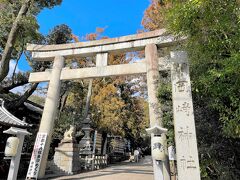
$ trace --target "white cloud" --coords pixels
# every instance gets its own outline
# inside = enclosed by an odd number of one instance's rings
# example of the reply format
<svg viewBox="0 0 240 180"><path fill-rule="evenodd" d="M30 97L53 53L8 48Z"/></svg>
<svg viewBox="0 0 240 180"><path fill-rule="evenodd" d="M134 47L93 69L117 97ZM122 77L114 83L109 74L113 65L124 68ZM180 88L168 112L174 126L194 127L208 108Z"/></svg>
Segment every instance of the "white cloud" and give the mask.
<svg viewBox="0 0 240 180"><path fill-rule="evenodd" d="M12 92L18 94L23 94L24 93L26 89L25 90L25 86L19 86L15 88L10 90Z"/></svg>
<svg viewBox="0 0 240 180"><path fill-rule="evenodd" d="M16 63L14 60L11 60L9 64L9 71L7 76L10 77L12 76ZM21 71L18 67L17 65L15 73L16 72L17 73Z"/></svg>
<svg viewBox="0 0 240 180"><path fill-rule="evenodd" d="M9 64L9 71L7 77L12 77L14 69L16 65L16 61L12 60L11 60ZM25 90L25 88L24 90L25 86L21 86L17 87L11 90L11 92L19 94L23 94ZM15 73L22 72L17 65Z"/></svg>

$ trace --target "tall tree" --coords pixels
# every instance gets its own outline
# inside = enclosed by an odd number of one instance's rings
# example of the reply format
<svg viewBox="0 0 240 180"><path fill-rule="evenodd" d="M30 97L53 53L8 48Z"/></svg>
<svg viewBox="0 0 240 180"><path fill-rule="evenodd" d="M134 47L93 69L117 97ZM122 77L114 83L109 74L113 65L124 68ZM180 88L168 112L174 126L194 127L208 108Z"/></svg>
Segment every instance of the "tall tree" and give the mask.
<svg viewBox="0 0 240 180"><path fill-rule="evenodd" d="M7 41L2 55L1 54L0 72L0 82L7 76L9 69L9 63L11 58L11 54L13 50L13 46L14 46L16 40L17 32L20 21L27 12L30 5L31 0L26 0L22 5L20 10L12 26L10 33L9 33Z"/></svg>
<svg viewBox="0 0 240 180"><path fill-rule="evenodd" d="M31 13L30 11L30 17L33 12L35 16L37 12L38 12L44 7L52 7L61 3L61 0L48 1L40 0L36 1L30 0L23 0L25 1L18 0L15 2L5 0L1 2L0 1L1 6L0 8L2 9L8 6L15 6L16 9L20 8L15 19L11 22L13 22L8 35L7 38L6 44L4 46L2 54L1 52L0 71L0 82L7 76L9 69L9 63L12 58L12 54L14 50L15 43L19 34L19 31L22 24L24 27L24 18L30 10L31 6L31 3L34 9ZM16 15L12 14L13 18Z"/></svg>
<svg viewBox="0 0 240 180"><path fill-rule="evenodd" d="M98 83L95 84L93 92L92 105L92 110L94 122L96 123L97 127L113 135L120 135L127 138L131 141L132 145L137 146L141 144L137 144L142 141L145 130L149 123L149 118L148 120L146 101L142 98L140 96L136 95L137 91L134 87L136 85L135 81L131 81L126 77L118 77L116 78L105 78L102 80L98 80ZM130 59L127 58L126 54L119 55L109 55L109 64L118 64L129 63Z"/></svg>
<svg viewBox="0 0 240 180"><path fill-rule="evenodd" d="M62 24L55 27L49 33L46 37L43 37L45 43L50 44L68 43L72 40L71 31L71 29L66 25ZM34 83L30 85L29 89L26 90L21 96L11 100L6 103L7 108L9 109L13 109L17 110L19 106L20 106L31 96L33 92L37 89L38 83ZM20 77L16 78L17 79L17 83L16 84L15 79L9 78L3 83L8 82L10 81L10 85L3 85L2 92L7 93L13 88L18 86L23 85L28 83L28 73L24 74L20 73L16 74ZM29 63L32 68L32 71L43 71L47 68L50 68L52 64L51 62L43 62L33 61L30 57L26 58L28 59Z"/></svg>

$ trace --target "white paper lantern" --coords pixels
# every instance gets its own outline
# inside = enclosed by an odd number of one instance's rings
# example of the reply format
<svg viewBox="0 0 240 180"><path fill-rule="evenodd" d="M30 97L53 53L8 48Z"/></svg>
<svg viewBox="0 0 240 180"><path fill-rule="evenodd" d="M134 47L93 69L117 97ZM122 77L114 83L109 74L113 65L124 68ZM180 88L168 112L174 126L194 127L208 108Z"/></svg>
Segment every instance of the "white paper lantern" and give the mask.
<svg viewBox="0 0 240 180"><path fill-rule="evenodd" d="M16 137L9 137L7 140L5 150L5 156L14 156L16 155L19 143L19 139Z"/></svg>
<svg viewBox="0 0 240 180"><path fill-rule="evenodd" d="M156 160L165 161L166 157L165 152L164 139L160 136L154 136L152 140L153 147L152 148L152 157Z"/></svg>

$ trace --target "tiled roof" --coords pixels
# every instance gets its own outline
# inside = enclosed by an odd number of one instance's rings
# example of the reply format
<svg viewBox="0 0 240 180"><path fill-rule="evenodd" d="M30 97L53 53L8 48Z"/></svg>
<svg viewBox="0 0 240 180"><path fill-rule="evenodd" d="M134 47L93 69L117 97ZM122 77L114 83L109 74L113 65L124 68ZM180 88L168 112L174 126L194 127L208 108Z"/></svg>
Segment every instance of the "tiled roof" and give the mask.
<svg viewBox="0 0 240 180"><path fill-rule="evenodd" d="M8 110L4 108L4 102L1 98L0 101L0 123L13 126L26 127L32 126L31 125L19 119L11 114Z"/></svg>

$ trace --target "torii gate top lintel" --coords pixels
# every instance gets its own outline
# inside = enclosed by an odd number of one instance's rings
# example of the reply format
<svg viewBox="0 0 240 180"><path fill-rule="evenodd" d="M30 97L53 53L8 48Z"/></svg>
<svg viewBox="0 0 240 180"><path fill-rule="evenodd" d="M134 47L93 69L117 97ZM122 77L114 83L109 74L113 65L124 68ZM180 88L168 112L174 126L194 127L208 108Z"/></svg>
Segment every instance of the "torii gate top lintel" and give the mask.
<svg viewBox="0 0 240 180"><path fill-rule="evenodd" d="M171 35L167 35L166 29L157 30L133 35L124 36L116 38L112 38L99 40L84 42L80 42L64 44L54 45L45 45L27 44L27 50L32 52L32 59L39 61L50 61L54 60L54 57L59 56L63 56L64 58L79 57L95 56L98 53L111 52L116 53L130 51L139 50L143 50L147 44L155 44L161 47L165 47L170 46L179 41L183 40L185 38L177 39Z"/></svg>
<svg viewBox="0 0 240 180"><path fill-rule="evenodd" d="M32 52L32 58L37 61L54 61L55 58L60 56L66 59L70 58L83 57L96 56L96 67L87 68L71 69L62 69L60 80L68 80L81 79L111 76L130 75L146 73L146 63L142 61L143 62L131 64L113 65L115 66L108 65L107 61L109 53L115 53L128 52L140 50L144 50L146 46L150 44L154 44L161 48L173 45L180 41L184 40L184 38L180 38L176 39L175 37L170 35L166 35L166 29L161 29L157 30L143 33L115 38L105 39L86 42L81 42L65 44L53 45L42 45L28 44L27 50ZM31 73L29 78L29 82L39 82L50 81L50 76L51 72L48 70L44 72ZM166 69L166 65L163 60L159 61L160 68Z"/></svg>

